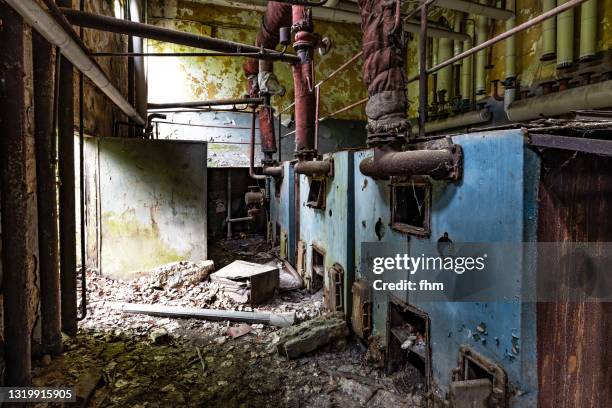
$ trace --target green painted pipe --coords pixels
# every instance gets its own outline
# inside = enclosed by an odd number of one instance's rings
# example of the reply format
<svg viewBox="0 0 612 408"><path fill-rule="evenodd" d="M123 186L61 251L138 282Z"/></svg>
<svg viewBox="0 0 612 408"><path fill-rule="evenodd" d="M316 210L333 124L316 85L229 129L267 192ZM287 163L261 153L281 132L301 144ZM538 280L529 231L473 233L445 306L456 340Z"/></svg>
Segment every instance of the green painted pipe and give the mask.
<svg viewBox="0 0 612 408"><path fill-rule="evenodd" d="M580 39L580 50L579 61L590 61L595 57L596 51L597 18L597 0L589 0L581 5Z"/></svg>
<svg viewBox="0 0 612 408"><path fill-rule="evenodd" d="M472 79L472 69L473 56L468 56L462 60L461 75L461 91L462 99L469 101L472 99L473 86ZM466 50L472 48L472 40L474 28L472 24L468 24L466 27L466 33L471 36L469 40L464 41L463 48Z"/></svg>
<svg viewBox="0 0 612 408"><path fill-rule="evenodd" d="M450 100L452 92L452 64L443 68L438 71L438 90L447 90L446 96L446 100ZM438 56L438 61L441 62L445 61L449 59L453 56L453 41L449 39L445 38L441 38L439 43Z"/></svg>
<svg viewBox="0 0 612 408"><path fill-rule="evenodd" d="M569 67L573 64L574 58L573 52L574 46L574 9L572 8L560 14L556 17L557 21L557 69L564 69ZM562 5L569 0L558 0L558 5Z"/></svg>
<svg viewBox="0 0 612 408"><path fill-rule="evenodd" d="M505 60L505 75L506 83L516 78L516 34L506 39ZM513 29L516 25L516 18L513 12L513 17L509 18L505 23L506 31ZM510 11L512 11L512 6L510 1Z"/></svg>
<svg viewBox="0 0 612 408"><path fill-rule="evenodd" d="M550 18L542 21L542 42L543 46L542 53L540 60L545 61L553 60L556 55L556 18ZM556 0L543 0L542 2L543 12L548 11L556 7Z"/></svg>
<svg viewBox="0 0 612 408"><path fill-rule="evenodd" d="M455 13L454 30L456 32L461 32L461 28L463 17L464 19L464 14L462 13ZM454 47L453 56L455 56L463 52L463 41L458 40L454 40ZM456 65L461 65L461 61L458 61L453 64Z"/></svg>
<svg viewBox="0 0 612 408"><path fill-rule="evenodd" d="M486 93L486 71L485 71L487 51L484 49L476 53L476 71L475 75L476 87L476 95L482 95ZM476 45L480 45L487 40L488 30L488 18L481 16L477 17L476 36ZM486 0L480 0L480 4L486 4Z"/></svg>

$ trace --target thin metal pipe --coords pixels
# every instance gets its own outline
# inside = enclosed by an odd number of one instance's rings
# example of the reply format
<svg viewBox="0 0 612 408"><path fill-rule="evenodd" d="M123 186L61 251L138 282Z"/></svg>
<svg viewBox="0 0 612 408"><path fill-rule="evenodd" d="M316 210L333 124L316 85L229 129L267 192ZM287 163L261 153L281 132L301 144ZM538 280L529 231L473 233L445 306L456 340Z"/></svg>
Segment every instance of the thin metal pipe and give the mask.
<svg viewBox="0 0 612 408"><path fill-rule="evenodd" d="M250 138L250 148L249 152L250 156L249 165L249 176L256 180L265 180L267 176L263 175L255 174L254 168L255 154L255 130L256 118L257 114L255 109L253 109L252 116Z"/></svg>
<svg viewBox="0 0 612 408"><path fill-rule="evenodd" d="M265 53L265 57L260 55L258 59L277 60L293 63L299 62L299 58L291 54L280 54L275 51L246 44L203 36L159 27L148 24L139 23L70 9L62 8L63 13L72 24L103 31L127 35L133 35L165 42L222 52L241 52Z"/></svg>
<svg viewBox="0 0 612 408"><path fill-rule="evenodd" d="M455 56L428 69L426 73L430 74L467 57L477 52L504 40L511 36L528 29L534 26L567 10L579 5L588 0L571 0L555 8L517 26L511 30L506 31L493 38L467 50L456 56ZM407 82L413 82L418 79L418 76L413 76Z"/></svg>
<svg viewBox="0 0 612 408"><path fill-rule="evenodd" d="M226 199L227 213L227 220L231 220L231 168L227 168L227 195ZM227 222L227 239L230 240L232 236L231 222Z"/></svg>
<svg viewBox="0 0 612 408"><path fill-rule="evenodd" d="M80 243L81 265L81 314L77 317L77 321L82 321L87 315L87 297L86 274L86 261L85 208L85 182L84 159L84 76L82 72L79 72L79 154L80 200ZM80 0L80 10L84 10L84 0ZM80 28L79 36L82 40L83 34L83 28Z"/></svg>
<svg viewBox="0 0 612 408"><path fill-rule="evenodd" d="M419 137L424 137L425 133L425 127L427 112L427 98L428 94L427 83L427 34L428 22L427 18L428 8L425 2L420 9L420 20L421 20L419 40Z"/></svg>
<svg viewBox="0 0 612 408"><path fill-rule="evenodd" d="M95 57L149 57L250 57L255 58L262 57L269 58L269 55L264 53L259 52L255 53L251 52L237 53L215 52L178 52L170 53L166 52L158 53L150 53L144 52L140 53L132 52L93 52L88 55ZM275 53L274 55L280 56L282 53Z"/></svg>
<svg viewBox="0 0 612 408"><path fill-rule="evenodd" d="M349 110L361 105L367 103L368 99L368 97L365 98L360 100L356 102L338 110L324 117L319 119L319 122L326 120L332 117ZM291 132L285 135L286 136L295 132Z"/></svg>
<svg viewBox="0 0 612 408"><path fill-rule="evenodd" d="M279 113L280 114L284 113L290 109L295 106L295 102L292 103L281 110Z"/></svg>
<svg viewBox="0 0 612 408"><path fill-rule="evenodd" d="M409 19L414 17L420 14L423 8L427 9L432 4L438 0L427 0L419 6L413 10L412 10L405 15L404 20L404 21L408 21Z"/></svg>
<svg viewBox="0 0 612 408"><path fill-rule="evenodd" d="M162 109L183 108L196 107L194 108L209 106L218 106L241 105L259 105L265 102L265 98L237 98L233 99L224 99L204 101L175 102L171 103L148 103L148 109Z"/></svg>
<svg viewBox="0 0 612 408"><path fill-rule="evenodd" d="M325 78L320 81L315 85L319 88L322 84L331 79L358 60L359 58L363 56L363 50L361 50L353 56L343 64L331 73Z"/></svg>

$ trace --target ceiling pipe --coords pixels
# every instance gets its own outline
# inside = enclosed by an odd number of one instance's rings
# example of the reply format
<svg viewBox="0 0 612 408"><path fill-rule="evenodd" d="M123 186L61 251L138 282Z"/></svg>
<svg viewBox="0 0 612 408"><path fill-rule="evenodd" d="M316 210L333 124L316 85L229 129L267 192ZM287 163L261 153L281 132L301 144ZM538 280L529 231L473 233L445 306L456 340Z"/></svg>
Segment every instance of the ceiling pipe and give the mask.
<svg viewBox="0 0 612 408"><path fill-rule="evenodd" d="M6 1L22 18L45 38L49 42L60 48L62 54L81 72L87 77L127 116L139 125L145 125L146 121L126 99L123 95L111 82L106 75L78 44L61 26L57 21L34 0L6 0Z"/></svg>
<svg viewBox="0 0 612 408"><path fill-rule="evenodd" d="M203 101L174 102L170 103L148 103L148 109L162 109L185 108L197 108L218 106L253 105L259 105L265 103L264 98L256 97L250 98L239 98L223 99Z"/></svg>
<svg viewBox="0 0 612 408"><path fill-rule="evenodd" d="M478 15L500 20L507 20L513 17L514 13L511 11L486 5L464 0L438 0L433 4L438 7L445 8L470 14Z"/></svg>
<svg viewBox="0 0 612 408"><path fill-rule="evenodd" d="M62 8L62 12L71 23L78 26L114 33L137 36L150 39L220 52L232 52L241 53L246 52L259 53L256 58L263 59L279 60L292 63L297 61L297 57L291 54L279 53L274 50L267 49L231 41L202 36L190 33L158 27L153 25L134 22L70 9ZM16 3L17 0L10 0ZM26 0L29 2L34 0Z"/></svg>
<svg viewBox="0 0 612 408"><path fill-rule="evenodd" d="M607 81L596 83L549 94L520 100L509 103L506 109L507 116L510 121L519 122L541 118L562 115L571 111L584 110L592 110L612 107L612 79Z"/></svg>

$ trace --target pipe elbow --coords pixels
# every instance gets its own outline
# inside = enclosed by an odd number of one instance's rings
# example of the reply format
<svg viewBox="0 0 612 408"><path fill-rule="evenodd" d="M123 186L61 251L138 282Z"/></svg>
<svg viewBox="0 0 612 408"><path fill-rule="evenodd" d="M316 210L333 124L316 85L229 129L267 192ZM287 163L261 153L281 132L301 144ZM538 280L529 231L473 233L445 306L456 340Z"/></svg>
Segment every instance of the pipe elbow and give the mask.
<svg viewBox="0 0 612 408"><path fill-rule="evenodd" d="M462 172L462 153L460 145L453 145L449 149L426 150L395 151L381 152L372 157L362 160L359 167L362 174L375 178L387 178L393 176L402 176L406 177L415 176L429 176L437 180L460 180Z"/></svg>
<svg viewBox="0 0 612 408"><path fill-rule="evenodd" d="M309 176L331 176L333 167L332 165L332 161L328 159L325 160L311 161L301 161L297 163L294 167L295 173L299 174L303 174Z"/></svg>

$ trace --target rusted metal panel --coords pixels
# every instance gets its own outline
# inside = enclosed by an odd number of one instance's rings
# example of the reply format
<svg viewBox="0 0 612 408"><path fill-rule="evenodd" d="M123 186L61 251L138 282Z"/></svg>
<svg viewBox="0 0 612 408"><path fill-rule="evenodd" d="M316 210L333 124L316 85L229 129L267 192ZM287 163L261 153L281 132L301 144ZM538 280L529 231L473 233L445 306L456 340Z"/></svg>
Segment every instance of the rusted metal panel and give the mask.
<svg viewBox="0 0 612 408"><path fill-rule="evenodd" d="M372 297L371 288L368 282L361 280L354 281L352 288L352 303L353 307L351 319L352 324L352 328L356 335L365 340L368 338L372 331Z"/></svg>
<svg viewBox="0 0 612 408"><path fill-rule="evenodd" d="M37 285L38 263L37 201L36 168L34 133L31 30L8 4L1 2L0 7L0 20L2 24L0 31L0 41L3 50L0 54L0 124L3 130L0 139L0 152L1 198L3 305L4 329L4 386L29 386L31 382L31 361L32 331L37 319L38 303L38 289Z"/></svg>
<svg viewBox="0 0 612 408"><path fill-rule="evenodd" d="M537 336L538 358L539 406L543 408L558 408L583 407L595 408L612 406L612 303L568 303L558 302L554 303L539 303L537 307L538 315ZM612 158L558 151L546 151L543 155L543 168L547 169L540 179L538 242L612 242L612 220L609 215L612 210Z"/></svg>

